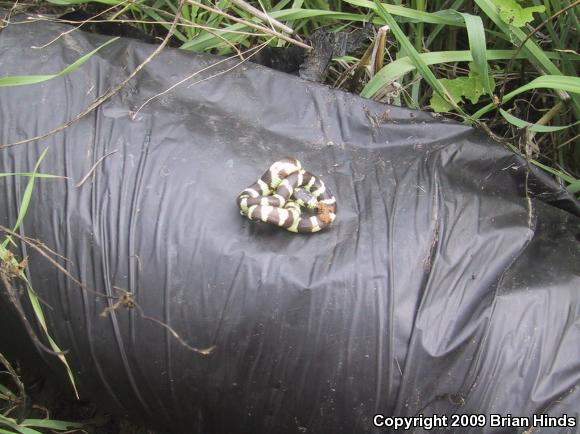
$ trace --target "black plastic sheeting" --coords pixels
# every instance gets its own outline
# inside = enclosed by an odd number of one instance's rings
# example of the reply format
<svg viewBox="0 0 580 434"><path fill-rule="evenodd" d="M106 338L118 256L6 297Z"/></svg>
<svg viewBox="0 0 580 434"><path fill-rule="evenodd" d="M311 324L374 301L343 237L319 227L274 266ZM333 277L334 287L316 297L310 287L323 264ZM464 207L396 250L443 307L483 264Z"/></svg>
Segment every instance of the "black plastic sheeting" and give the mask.
<svg viewBox="0 0 580 434"><path fill-rule="evenodd" d="M386 106L258 66L234 60L212 67L219 58L166 49L117 95L67 130L33 143L1 150L0 172L31 172L44 148L49 148L40 172L67 176L66 180L38 179L21 234L40 240L70 261L58 260L87 287L118 297L117 287L131 290L146 314L172 326L192 347L216 347L208 356L189 351L162 326L142 318L137 310L117 309L105 319L98 314L115 303L82 290L31 249L19 244L30 259L28 272L33 287L52 309L45 308L51 334L68 355L82 395L172 433L392 433L393 428L373 427L373 415L398 416L473 414L488 416L485 427L439 428L431 432L523 432L525 428L491 427L489 414L580 416L580 206L553 181L520 158L466 126L429 114ZM1 142L5 144L39 134L59 126L86 108L95 97L123 80L155 47L122 38L98 53L78 71L43 84L0 89ZM235 196L282 156L294 156L329 185L338 199L338 219L330 230L314 235L298 235L243 219L236 208ZM41 22L8 26L0 35L0 69L2 74L55 73L109 38L75 31L38 50L69 27ZM0 177L0 224L13 226L28 178ZM209 67L188 82L153 100L135 114L140 105L190 74ZM110 152L83 186L76 186L100 157ZM5 336L21 323L14 317L1 325ZM532 432L580 432L578 427L536 429ZM55 368L60 365L53 356L43 355ZM191 86L196 81L230 69L225 73Z"/></svg>

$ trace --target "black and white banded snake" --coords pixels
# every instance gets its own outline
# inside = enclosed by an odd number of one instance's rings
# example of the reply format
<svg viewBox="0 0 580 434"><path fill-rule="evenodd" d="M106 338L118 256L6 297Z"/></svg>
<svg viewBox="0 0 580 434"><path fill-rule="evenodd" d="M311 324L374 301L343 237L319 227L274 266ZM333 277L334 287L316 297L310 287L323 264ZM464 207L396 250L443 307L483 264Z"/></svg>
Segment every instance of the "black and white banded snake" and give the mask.
<svg viewBox="0 0 580 434"><path fill-rule="evenodd" d="M336 199L320 178L305 170L297 159L287 157L273 163L260 178L257 182L244 189L237 197L237 203L241 214L254 221L260 221L273 224L295 233L312 233L317 232L327 227L336 219ZM311 215L303 215L302 208L311 209Z"/></svg>

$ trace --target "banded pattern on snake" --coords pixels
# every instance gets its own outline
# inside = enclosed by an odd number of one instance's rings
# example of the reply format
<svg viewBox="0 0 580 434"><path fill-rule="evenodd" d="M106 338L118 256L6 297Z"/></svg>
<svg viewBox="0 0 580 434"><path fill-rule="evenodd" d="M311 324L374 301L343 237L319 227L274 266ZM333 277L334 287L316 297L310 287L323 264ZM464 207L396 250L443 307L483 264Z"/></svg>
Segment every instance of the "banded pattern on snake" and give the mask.
<svg viewBox="0 0 580 434"><path fill-rule="evenodd" d="M241 214L252 220L257 220L276 225L292 232L301 233L312 233L317 232L327 227L336 219L336 199L322 181L311 173L303 169L302 164L295 158L287 157L273 163L260 178L257 182L244 189L237 197L237 203ZM303 215L303 208L311 210L312 215Z"/></svg>

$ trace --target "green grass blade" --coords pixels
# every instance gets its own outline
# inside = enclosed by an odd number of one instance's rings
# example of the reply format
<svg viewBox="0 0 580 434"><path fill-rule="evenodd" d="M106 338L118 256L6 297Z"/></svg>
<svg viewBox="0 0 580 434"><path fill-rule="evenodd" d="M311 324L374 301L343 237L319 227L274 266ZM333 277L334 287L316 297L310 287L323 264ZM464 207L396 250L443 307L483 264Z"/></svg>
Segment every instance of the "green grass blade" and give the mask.
<svg viewBox="0 0 580 434"><path fill-rule="evenodd" d="M57 73L52 75L34 75L12 76L0 77L0 87L9 87L35 84L51 80L59 76Z"/></svg>
<svg viewBox="0 0 580 434"><path fill-rule="evenodd" d="M481 17L472 15L465 13L460 13L465 22L467 30L470 49L475 67L475 69L479 74L481 76L486 93L491 96L493 94L492 83L489 74L489 70L487 56L486 38L483 23Z"/></svg>
<svg viewBox="0 0 580 434"><path fill-rule="evenodd" d="M26 427L24 427L18 424L15 419L9 418L0 413L0 426L10 427L14 431L3 430L5 429L0 429L0 434L4 433L15 434L13 433L30 434L42 434L42 433L33 429Z"/></svg>
<svg viewBox="0 0 580 434"><path fill-rule="evenodd" d="M48 429L57 430L63 431L72 429L81 428L84 426L82 423L57 420L45 419L27 419L19 424L24 427L31 427Z"/></svg>
<svg viewBox="0 0 580 434"><path fill-rule="evenodd" d="M574 194L580 192L580 180L577 180L568 185L567 189L569 192Z"/></svg>
<svg viewBox="0 0 580 434"><path fill-rule="evenodd" d="M0 178L5 177L12 176L16 176L31 177L33 176L37 178L58 179L69 179L69 178L65 176L48 174L39 173L35 174L31 172L14 172L12 173L0 173Z"/></svg>
<svg viewBox="0 0 580 434"><path fill-rule="evenodd" d="M569 92L576 95L580 94L580 77L547 75L538 77L527 84L518 88L504 96L502 103L504 103L516 96L528 90L539 88L557 89ZM471 118L477 119L495 108L495 104L489 104L476 112Z"/></svg>
<svg viewBox="0 0 580 434"><path fill-rule="evenodd" d="M12 399L17 396L10 390L10 389L5 386L1 384L0 385L0 395L2 395L4 397L9 397L9 399Z"/></svg>
<svg viewBox="0 0 580 434"><path fill-rule="evenodd" d="M15 429L16 429L18 433L25 434L43 434L42 432L28 427L17 426Z"/></svg>
<svg viewBox="0 0 580 434"><path fill-rule="evenodd" d="M412 22L417 22L455 26L461 27L465 27L464 21L456 14L450 11L441 11L437 13L433 13L420 11L411 8L384 3L380 3L381 6L388 14L401 17L407 18ZM374 2L366 0L345 0L345 2L355 6L362 7L373 10L377 13L379 9Z"/></svg>
<svg viewBox="0 0 580 434"><path fill-rule="evenodd" d="M158 22L160 26L164 27L168 32L171 27L171 23L169 22L155 11L153 8L143 7L142 9L143 13L149 17L153 22ZM189 40L178 28L175 28L173 36L174 36L181 41L185 43Z"/></svg>
<svg viewBox="0 0 580 434"><path fill-rule="evenodd" d="M56 352L62 353L62 351L50 335L48 329L42 307L36 294L25 275L20 276L26 282L27 288L27 293L35 314L49 342L51 349ZM65 367L68 376L77 398L79 397L73 373L68 362L63 354L57 356Z"/></svg>
<svg viewBox="0 0 580 434"><path fill-rule="evenodd" d="M47 152L49 151L47 147L41 154L34 168L34 169L25 189L22 200L19 210L16 222L12 230L16 232L20 226L28 210L34 186L34 183L38 169ZM4 249L10 241L10 237L7 237L5 241L1 244Z"/></svg>
<svg viewBox="0 0 580 434"><path fill-rule="evenodd" d="M0 77L0 87L27 85L41 83L52 79L57 78L74 71L82 65L97 52L108 45L120 38L116 37L101 45L94 50L86 54L56 74L48 75L34 75L12 76Z"/></svg>
<svg viewBox="0 0 580 434"><path fill-rule="evenodd" d="M519 128L528 128L531 132L544 133L560 131L576 125L580 122L580 121L569 125L561 126L556 126L536 125L518 118L514 116L508 112L500 108L500 112L503 117L511 124Z"/></svg>

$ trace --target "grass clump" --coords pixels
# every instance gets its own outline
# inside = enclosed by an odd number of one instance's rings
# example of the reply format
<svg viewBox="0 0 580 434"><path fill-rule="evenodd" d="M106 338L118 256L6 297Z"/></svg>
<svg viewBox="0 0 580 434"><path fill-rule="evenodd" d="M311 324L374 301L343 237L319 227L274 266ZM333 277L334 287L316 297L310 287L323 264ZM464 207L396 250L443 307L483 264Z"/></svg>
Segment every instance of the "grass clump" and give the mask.
<svg viewBox="0 0 580 434"><path fill-rule="evenodd" d="M261 0L257 1L205 0L99 0L50 0L63 13L74 8L86 11L89 16L86 23L130 24L152 39L162 38L177 17L172 44L186 50L244 57L244 50L263 44L273 47L306 46L309 36L321 26L330 31L352 31L370 23L384 31L367 43L365 54L340 56L333 60L327 78L328 84L359 93L365 97L404 107L437 111L479 126L497 138L518 147L530 160L549 170L572 193L580 193L580 152L578 130L580 111L580 80L577 76L579 54L575 51L580 42L578 13L580 1L542 0L418 0L380 2L376 0ZM245 7L248 2L254 9Z"/></svg>

